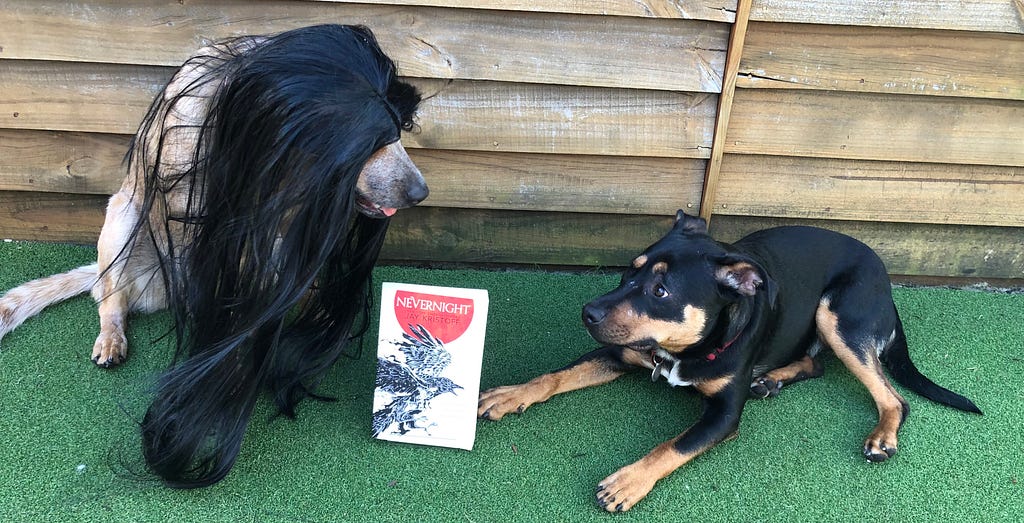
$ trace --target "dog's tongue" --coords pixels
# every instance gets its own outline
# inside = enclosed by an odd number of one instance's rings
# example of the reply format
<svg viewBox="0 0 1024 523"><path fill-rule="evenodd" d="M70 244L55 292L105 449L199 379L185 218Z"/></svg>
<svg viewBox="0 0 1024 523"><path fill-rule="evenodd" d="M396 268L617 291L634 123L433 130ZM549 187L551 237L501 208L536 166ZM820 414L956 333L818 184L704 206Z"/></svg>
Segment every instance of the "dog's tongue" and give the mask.
<svg viewBox="0 0 1024 523"><path fill-rule="evenodd" d="M395 208L380 207L380 210L385 216L390 217L397 213L397 209Z"/></svg>

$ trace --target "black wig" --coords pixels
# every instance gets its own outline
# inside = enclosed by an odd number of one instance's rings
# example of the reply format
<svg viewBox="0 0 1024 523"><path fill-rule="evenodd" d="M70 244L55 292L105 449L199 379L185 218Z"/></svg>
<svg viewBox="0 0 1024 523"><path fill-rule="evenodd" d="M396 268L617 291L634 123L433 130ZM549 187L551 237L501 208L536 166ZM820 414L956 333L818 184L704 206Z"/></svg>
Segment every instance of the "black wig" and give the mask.
<svg viewBox="0 0 1024 523"><path fill-rule="evenodd" d="M420 96L416 88L397 79L394 64L382 51L368 28L325 24L293 30L269 37L244 37L222 44L221 53L194 56L181 69L201 72L179 93L163 93L154 103L137 136L159 136L155 144L135 139L128 160L144 161L143 206L163 208L167 219L141 223L143 235L158 247L160 269L175 322L177 349L172 365L156 385L155 396L141 423L143 450L148 467L170 486L186 488L206 486L224 478L234 463L260 391L268 390L281 413L294 418L297 403L312 396L325 372L365 329L370 301L370 279L389 221L359 214L356 203L356 183L361 169L374 152L399 139L400 131L410 129ZM207 114L200 124L184 129L166 126L160 115L183 110L203 96ZM165 148L174 146L175 132L192 132L195 145L184 169L179 158L166 158Z"/></svg>

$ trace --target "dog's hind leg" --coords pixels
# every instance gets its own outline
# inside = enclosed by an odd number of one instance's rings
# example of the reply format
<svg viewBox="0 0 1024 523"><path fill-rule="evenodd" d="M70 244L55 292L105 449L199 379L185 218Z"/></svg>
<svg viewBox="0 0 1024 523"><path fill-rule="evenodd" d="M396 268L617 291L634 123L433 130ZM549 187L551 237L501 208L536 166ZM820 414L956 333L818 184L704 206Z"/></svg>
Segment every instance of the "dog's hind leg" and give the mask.
<svg viewBox="0 0 1024 523"><path fill-rule="evenodd" d="M909 410L908 404L885 377L878 354L891 342L892 335L886 336L880 333L885 330L894 331L883 312L886 304L862 300L853 300L856 306L843 307L837 298L834 304L827 295L819 304L816 314L816 319L819 335L857 379L865 385L876 404L880 420L864 442L863 453L868 460L875 462L885 461L897 452L897 433ZM887 307L893 307L890 301Z"/></svg>
<svg viewBox="0 0 1024 523"><path fill-rule="evenodd" d="M798 382L807 379L820 377L823 373L823 365L817 356L804 355L804 357L787 365L772 370L754 379L749 387L751 396L759 398L765 398L777 396L783 386Z"/></svg>

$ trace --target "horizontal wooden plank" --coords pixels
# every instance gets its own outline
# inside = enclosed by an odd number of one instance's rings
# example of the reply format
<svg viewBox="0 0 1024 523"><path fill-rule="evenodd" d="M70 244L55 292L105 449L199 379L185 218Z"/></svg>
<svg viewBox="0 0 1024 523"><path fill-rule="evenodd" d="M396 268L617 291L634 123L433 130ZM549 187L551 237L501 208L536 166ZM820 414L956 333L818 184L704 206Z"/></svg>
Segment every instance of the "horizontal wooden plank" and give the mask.
<svg viewBox="0 0 1024 523"><path fill-rule="evenodd" d="M6 60L0 60L0 124L0 128L78 131L108 133L133 134L155 95L159 92L174 73L174 68L109 64Z"/></svg>
<svg viewBox="0 0 1024 523"><path fill-rule="evenodd" d="M712 134L716 95L661 91L509 84L496 82L415 80L431 97L422 104L418 119L422 132L407 136L406 143L413 147L520 152L707 158ZM78 131L121 134L133 134L152 99L173 72L172 68L102 64L0 60L0 128Z"/></svg>
<svg viewBox="0 0 1024 523"><path fill-rule="evenodd" d="M642 249L660 237L672 222L671 216L613 215L574 213L543 213L512 211L418 207L399 212L393 220L382 255L383 260L409 262L527 264L589 266L620 266L626 264Z"/></svg>
<svg viewBox="0 0 1024 523"><path fill-rule="evenodd" d="M989 225L1024 227L1024 167L1004 167L782 157L731 154L725 156L714 212L720 214L865 221Z"/></svg>
<svg viewBox="0 0 1024 523"><path fill-rule="evenodd" d="M0 238L45 241L54 241L95 244L104 219L108 196L52 193L12 192L0 191Z"/></svg>
<svg viewBox="0 0 1024 523"><path fill-rule="evenodd" d="M393 261L548 264L594 266L624 264L638 250L657 239L671 224L671 216L656 217L637 215L594 215L579 213L541 213L420 207L401 211L394 218L381 259ZM91 195L48 193L0 192L0 238L42 241L63 241L87 244L96 243L107 198Z"/></svg>
<svg viewBox="0 0 1024 523"><path fill-rule="evenodd" d="M567 2L563 0L357 0L363 3L393 5L412 5L537 12L663 18L697 19L731 23L735 21L736 0L595 0ZM346 2L349 0L317 0L326 1Z"/></svg>
<svg viewBox="0 0 1024 523"><path fill-rule="evenodd" d="M221 0L200 3L155 1L126 3L115 0L92 0L86 9L63 9L65 1L11 0L0 13L2 58L177 66L194 50L208 41L244 34L267 34L316 23L359 23L371 27L404 76L675 90L719 93L729 25L720 23L690 20L587 16L546 13L498 11L275 0L261 1L257 10L247 1Z"/></svg>
<svg viewBox="0 0 1024 523"><path fill-rule="evenodd" d="M630 214L670 214L680 207L698 212L705 160L633 157L530 154L414 149L409 154L425 175L432 192L423 205L434 207L449 207Z"/></svg>
<svg viewBox="0 0 1024 523"><path fill-rule="evenodd" d="M705 161L686 159L575 155L558 155L410 149L410 156L423 172L431 188L431 195L423 205L448 207L545 210L549 211L668 214L681 207L697 210ZM75 193L109 195L119 188L125 172L122 162L129 140L128 135L11 130L0 129L0 190Z"/></svg>
<svg viewBox="0 0 1024 523"><path fill-rule="evenodd" d="M946 31L772 23L752 23L748 30L737 82L740 87L819 89L900 94L914 94L1024 100L1024 39L1017 35L993 33L967 33Z"/></svg>
<svg viewBox="0 0 1024 523"><path fill-rule="evenodd" d="M1024 167L1012 167L868 161L730 154L724 159L714 212L722 214L827 219L1014 226L1024 226ZM698 212L704 160L506 153L417 149L410 149L411 157L424 173L432 190L426 206L604 213L670 214L677 208ZM109 195L119 188L124 172L122 162L129 136L53 132L0 130L0 190L77 193Z"/></svg>
<svg viewBox="0 0 1024 523"><path fill-rule="evenodd" d="M1024 34L1024 4L1019 0L961 0L954 2L937 2L933 0L759 0L752 4L751 20L774 22L791 22L821 24L943 29Z"/></svg>
<svg viewBox="0 0 1024 523"><path fill-rule="evenodd" d="M454 9L440 10L432 9L420 15L398 35L402 38L391 49L407 48L395 56L404 75L496 81L717 93L721 91L725 51L728 44L729 26L725 24L682 20L661 20L613 17L589 17L540 13L516 13ZM420 72L408 70L407 66L424 59L444 65ZM401 57L412 52L415 56Z"/></svg>
<svg viewBox="0 0 1024 523"><path fill-rule="evenodd" d="M439 93L423 103L418 120L423 132L406 136L402 139L413 147L484 151L698 158L708 158L713 131L717 95L658 91L540 86L535 84L514 84L490 82L456 82L448 85L435 81L420 81L425 93Z"/></svg>
<svg viewBox="0 0 1024 523"><path fill-rule="evenodd" d="M711 220L711 233L722 241L732 242L751 232L764 228L786 225L811 225L838 231L856 237L877 251L891 274L899 275L1012 279L1024 286L1024 229L1015 227L994 227L924 224L805 220L780 218L716 216Z"/></svg>
<svg viewBox="0 0 1024 523"><path fill-rule="evenodd" d="M125 175L125 170L122 161L127 149L130 136L89 133L14 130L0 128L0 190L54 192L109 195L119 188Z"/></svg>
<svg viewBox="0 0 1024 523"><path fill-rule="evenodd" d="M399 213L390 230L383 258L391 261L418 262L545 264L579 266L624 266L648 245L662 236L671 226L672 216L618 216L604 215L418 208ZM818 221L752 217L715 216L712 220L712 233L719 239L733 241L754 230L784 224L816 225L853 235L877 250L892 274L992 278L1023 278L1024 272L1024 229L1018 228Z"/></svg>
<svg viewBox="0 0 1024 523"><path fill-rule="evenodd" d="M400 212L393 220L381 261L408 263L480 263L579 266L623 266L670 228L672 216L616 215L577 213L539 213L516 211L421 207ZM1024 228L912 224L894 224L846 221L841 222L752 217L714 216L711 231L721 240L734 241L747 232L770 226L786 224L806 224L823 226L853 235L878 250L892 274L989 278L1023 278L1024 270ZM0 238L95 243L106 198L93 196L11 192L0 192Z"/></svg>
<svg viewBox="0 0 1024 523"><path fill-rule="evenodd" d="M1015 101L820 91L763 89L742 89L736 91L725 153L736 153L964 164L1024 166L1024 104Z"/></svg>

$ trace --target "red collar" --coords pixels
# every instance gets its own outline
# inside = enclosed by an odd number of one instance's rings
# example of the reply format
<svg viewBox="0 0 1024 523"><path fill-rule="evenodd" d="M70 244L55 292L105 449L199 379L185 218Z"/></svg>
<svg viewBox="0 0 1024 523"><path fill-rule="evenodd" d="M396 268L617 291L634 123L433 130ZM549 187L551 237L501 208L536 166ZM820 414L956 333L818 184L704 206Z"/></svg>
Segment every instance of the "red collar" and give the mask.
<svg viewBox="0 0 1024 523"><path fill-rule="evenodd" d="M743 332L742 329L730 340L721 346L714 349L704 356L707 361L714 361L718 356L726 351L730 346L736 342ZM656 370L664 360L657 355L657 349L651 349L650 352L651 361Z"/></svg>
<svg viewBox="0 0 1024 523"><path fill-rule="evenodd" d="M712 361L716 359L718 355L723 353L727 349L734 343L738 340L738 338L742 335L743 331L741 330L730 340L724 344L720 347L716 348L705 356L708 361Z"/></svg>

